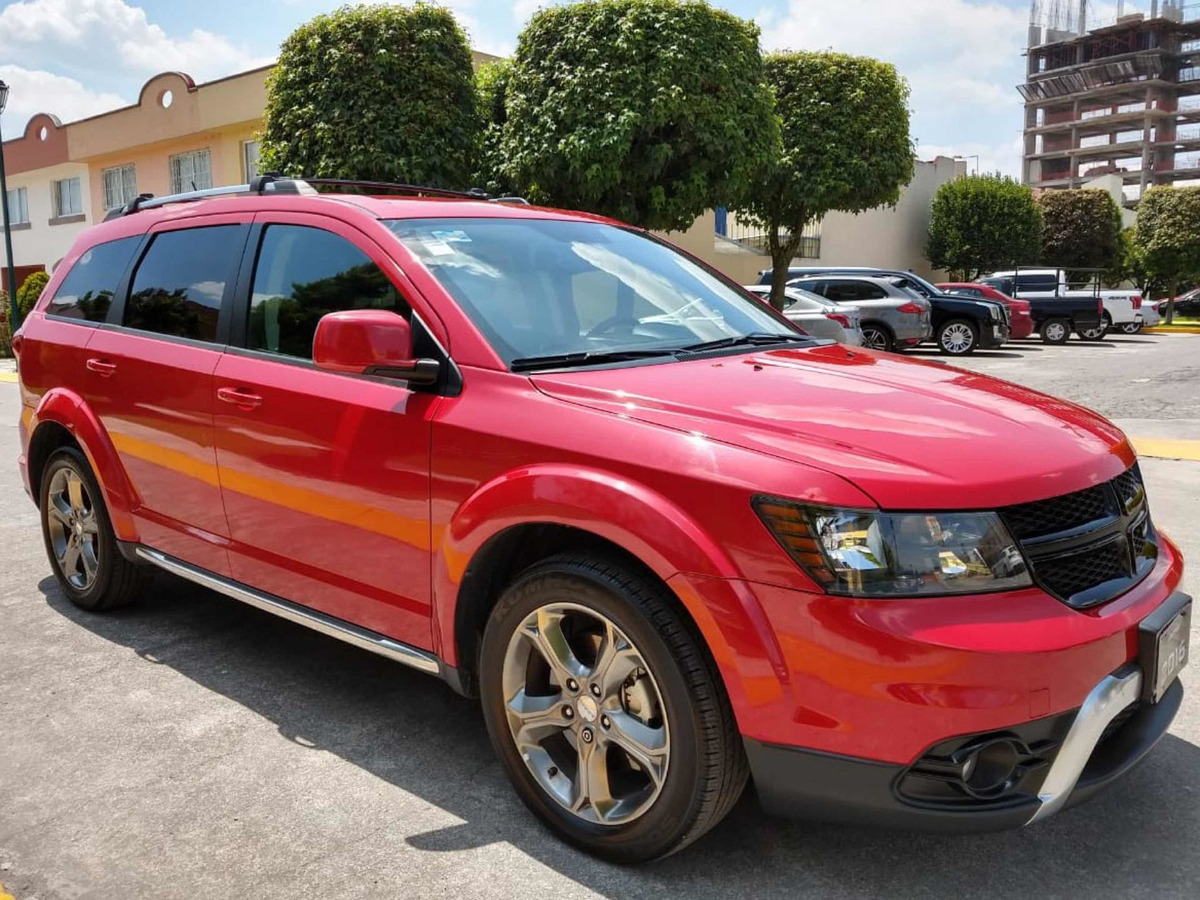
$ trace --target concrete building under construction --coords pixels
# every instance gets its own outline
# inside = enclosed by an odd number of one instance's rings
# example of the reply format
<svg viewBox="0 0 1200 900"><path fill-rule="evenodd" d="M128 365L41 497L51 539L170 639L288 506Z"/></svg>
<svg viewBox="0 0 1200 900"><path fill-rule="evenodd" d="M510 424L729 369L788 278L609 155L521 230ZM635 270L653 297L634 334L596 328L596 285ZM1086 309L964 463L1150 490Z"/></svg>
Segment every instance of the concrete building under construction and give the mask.
<svg viewBox="0 0 1200 900"><path fill-rule="evenodd" d="M1159 0L1141 3L1119 3L1113 19L1111 2L1102 6L1083 0L1033 0L1029 33L1026 82L1018 88L1025 99L1024 182L1038 188L1074 188L1102 175L1120 175L1126 204L1134 204L1148 186L1200 180L1200 4ZM1111 16L1107 21L1096 18L1102 11Z"/></svg>

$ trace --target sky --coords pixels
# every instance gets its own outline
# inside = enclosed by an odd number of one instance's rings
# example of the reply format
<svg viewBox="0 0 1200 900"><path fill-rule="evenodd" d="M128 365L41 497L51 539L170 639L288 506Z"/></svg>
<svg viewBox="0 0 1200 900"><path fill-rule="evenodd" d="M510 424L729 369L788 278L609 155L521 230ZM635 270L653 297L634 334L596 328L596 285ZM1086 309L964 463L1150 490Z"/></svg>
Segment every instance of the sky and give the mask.
<svg viewBox="0 0 1200 900"><path fill-rule="evenodd" d="M185 71L199 83L271 62L289 31L312 16L339 7L339 0L144 0L0 0L0 78L11 86L9 105L0 123L7 138L19 134L32 114L48 111L66 122L133 103L146 79L163 70ZM1023 51L1030 17L1030 0L712 0L717 5L760 25L764 50L833 50L884 59L895 64L911 85L912 133L920 159L949 154L970 157L969 168L1020 176L1022 103L1015 86L1024 79ZM457 15L475 49L500 55L513 53L521 27L535 11L554 0L441 0ZM1092 3L1091 22L1115 16L1116 1ZM1146 4L1128 0L1126 12Z"/></svg>

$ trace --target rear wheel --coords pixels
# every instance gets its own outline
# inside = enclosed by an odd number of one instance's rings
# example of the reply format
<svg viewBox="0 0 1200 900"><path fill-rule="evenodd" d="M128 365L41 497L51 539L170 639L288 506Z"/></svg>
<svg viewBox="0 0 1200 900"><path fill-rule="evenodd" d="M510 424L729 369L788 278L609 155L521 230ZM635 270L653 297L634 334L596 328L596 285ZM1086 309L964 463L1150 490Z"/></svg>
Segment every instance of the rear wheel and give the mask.
<svg viewBox="0 0 1200 900"><path fill-rule="evenodd" d="M861 326L863 337L863 346L871 349L891 352L895 351L895 341L890 331L885 327L876 323L866 323Z"/></svg>
<svg viewBox="0 0 1200 900"><path fill-rule="evenodd" d="M67 447L54 452L43 471L39 501L45 545L52 569L65 594L78 607L92 611L102 611L123 606L135 599L145 582L146 570L128 561L121 555L99 488L85 456L75 447Z"/></svg>
<svg viewBox="0 0 1200 900"><path fill-rule="evenodd" d="M1099 326L1092 328L1079 330L1077 333L1082 340L1091 341L1096 341L1103 340L1112 326L1112 320L1108 313L1104 312Z"/></svg>
<svg viewBox="0 0 1200 900"><path fill-rule="evenodd" d="M978 344L978 333L976 327L966 319L955 319L944 323L939 328L937 334L937 342L940 352L949 355L967 355L974 352Z"/></svg>
<svg viewBox="0 0 1200 900"><path fill-rule="evenodd" d="M608 860L629 863L657 858L681 849L715 825L739 798L747 779L747 766L729 704L713 664L692 629L676 613L658 585L620 565L566 555L534 566L506 590L489 618L480 654L482 704L491 740L523 803L568 841Z"/></svg>
<svg viewBox="0 0 1200 900"><path fill-rule="evenodd" d="M1120 330L1125 334L1132 335L1139 333L1143 327L1143 321L1135 321L1137 322L1125 323L1120 326Z"/></svg>
<svg viewBox="0 0 1200 900"><path fill-rule="evenodd" d="M1070 336L1070 325L1069 320L1061 318L1051 318L1044 322L1041 329L1041 335L1043 342L1053 344L1064 344Z"/></svg>

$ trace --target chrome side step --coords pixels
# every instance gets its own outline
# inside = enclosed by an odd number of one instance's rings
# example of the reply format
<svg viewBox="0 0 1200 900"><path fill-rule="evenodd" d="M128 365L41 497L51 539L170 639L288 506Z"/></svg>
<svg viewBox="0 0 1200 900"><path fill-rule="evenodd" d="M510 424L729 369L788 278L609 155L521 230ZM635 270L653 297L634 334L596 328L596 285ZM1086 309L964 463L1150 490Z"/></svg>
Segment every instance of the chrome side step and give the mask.
<svg viewBox="0 0 1200 900"><path fill-rule="evenodd" d="M236 600L429 674L441 674L441 665L436 656L356 625L249 587L206 571L146 547L138 546L135 551L138 557L167 571Z"/></svg>

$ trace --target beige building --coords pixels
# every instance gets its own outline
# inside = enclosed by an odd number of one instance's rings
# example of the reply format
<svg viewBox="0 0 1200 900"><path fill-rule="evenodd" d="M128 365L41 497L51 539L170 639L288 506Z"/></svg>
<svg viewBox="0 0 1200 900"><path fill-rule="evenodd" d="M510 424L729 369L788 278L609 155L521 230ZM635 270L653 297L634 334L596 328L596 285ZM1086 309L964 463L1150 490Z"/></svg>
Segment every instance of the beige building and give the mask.
<svg viewBox="0 0 1200 900"><path fill-rule="evenodd" d="M858 214L830 213L820 222L806 230L799 257L792 264L799 266L872 266L913 271L924 277L941 278L946 274L932 269L924 255L934 195L942 185L966 173L965 161L940 156L931 161L916 161L913 178L894 207L884 206ZM765 252L765 235L761 228L727 215L722 229L718 213L708 212L686 232L666 235L673 241L741 283L757 283L760 271L771 268L771 259Z"/></svg>

